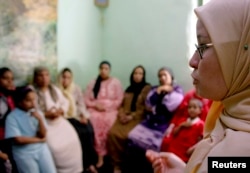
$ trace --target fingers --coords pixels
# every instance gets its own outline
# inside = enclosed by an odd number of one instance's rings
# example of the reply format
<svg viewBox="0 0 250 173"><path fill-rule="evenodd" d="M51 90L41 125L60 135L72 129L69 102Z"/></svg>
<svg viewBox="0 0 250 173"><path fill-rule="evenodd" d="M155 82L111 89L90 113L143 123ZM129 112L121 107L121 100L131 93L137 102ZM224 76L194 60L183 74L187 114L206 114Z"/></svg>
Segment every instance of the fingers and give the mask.
<svg viewBox="0 0 250 173"><path fill-rule="evenodd" d="M147 150L146 152L146 156L148 160L152 163L158 158L159 158L159 153L156 152L151 150Z"/></svg>
<svg viewBox="0 0 250 173"><path fill-rule="evenodd" d="M159 153L156 152L151 150L147 150L146 155L146 156L148 159L152 164L153 170L154 168L154 173L163 173L163 170L164 166L161 158Z"/></svg>

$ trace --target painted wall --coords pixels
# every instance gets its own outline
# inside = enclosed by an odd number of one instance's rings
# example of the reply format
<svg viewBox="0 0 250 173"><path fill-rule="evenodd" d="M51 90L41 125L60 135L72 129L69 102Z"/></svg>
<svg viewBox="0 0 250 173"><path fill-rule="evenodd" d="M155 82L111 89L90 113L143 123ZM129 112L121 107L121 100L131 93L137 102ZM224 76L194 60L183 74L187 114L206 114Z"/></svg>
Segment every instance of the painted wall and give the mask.
<svg viewBox="0 0 250 173"><path fill-rule="evenodd" d="M84 88L91 79L97 75L97 64L99 63L102 56L102 38L101 34L103 29L100 21L101 11L94 5L94 1L90 0L60 0L58 6L58 37L58 69L60 70L65 67L70 67L73 71L75 80L80 86Z"/></svg>
<svg viewBox="0 0 250 173"><path fill-rule="evenodd" d="M84 88L89 81L96 76L98 72L97 67L101 60L109 60L112 64L112 75L118 77L122 82L125 89L129 83L129 76L134 66L141 64L146 67L148 81L153 84L158 84L157 73L158 69L163 66L168 66L172 68L175 74L177 82L182 85L185 91L191 89L192 85L190 74L191 72L188 66L188 60L194 49L195 35L195 18L193 13L193 9L197 4L197 0L185 1L187 0L146 0L128 0L124 1L120 0L110 0L109 7L103 9L95 6L92 0L61 0L59 3L58 46L59 69L65 66L73 68L75 75L76 82Z"/></svg>
<svg viewBox="0 0 250 173"><path fill-rule="evenodd" d="M129 75L135 65L140 64L145 65L147 72L147 78L150 83L154 84L158 84L157 73L158 69L163 66L168 66L172 68L175 74L177 82L182 85L185 91L191 89L192 85L190 74L190 69L188 66L188 60L193 50L195 39L195 22L193 11L193 7L197 6L197 1L175 0L146 0L128 0L124 1L118 0L113 0L104 12L104 50L103 57L111 61L113 66L113 74L121 79L125 87L129 84ZM190 47L190 42L192 42L193 47ZM194 23L190 21L194 19Z"/></svg>

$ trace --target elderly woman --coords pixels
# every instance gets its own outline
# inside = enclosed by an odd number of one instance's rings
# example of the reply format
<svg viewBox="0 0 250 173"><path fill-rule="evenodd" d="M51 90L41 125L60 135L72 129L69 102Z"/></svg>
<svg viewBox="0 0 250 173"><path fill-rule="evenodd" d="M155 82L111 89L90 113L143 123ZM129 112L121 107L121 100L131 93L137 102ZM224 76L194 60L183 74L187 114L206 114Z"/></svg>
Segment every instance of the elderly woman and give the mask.
<svg viewBox="0 0 250 173"><path fill-rule="evenodd" d="M107 149L106 145L108 132L111 128L115 121L117 117L118 112L118 108L120 107L123 97L123 90L121 84L119 80L115 78L110 76L111 64L106 61L102 61L99 66L99 74L96 80L91 81L87 87L85 97L85 101L87 108L91 115L90 120L94 128L95 134L95 148L97 152L98 156L98 161L96 165L99 169L103 164L103 158L107 153Z"/></svg>
<svg viewBox="0 0 250 173"><path fill-rule="evenodd" d="M250 57L250 0L212 0L205 5L196 9L195 12L198 18L197 27L197 34L198 44L197 49L189 63L193 69L192 76L197 93L201 96L215 101L211 107L206 120L204 138L197 146L186 167L184 163L179 160L176 156L170 153L155 153L150 151L146 154L152 162L156 173L172 173L175 171L190 173L200 173L208 172L208 156L236 157L238 156L245 157L250 155L250 104L249 106L250 98L250 75L249 71Z"/></svg>
<svg viewBox="0 0 250 173"><path fill-rule="evenodd" d="M169 125L169 124L174 112L182 101L183 97L183 91L181 87L174 82L174 77L172 72L170 68L164 67L158 70L159 85L151 88L147 96L146 101L146 108L148 111L144 120L139 124L129 133L128 138L128 142L127 159L126 164L129 166L126 166L127 172L150 172L150 170L147 163L144 159L145 152L147 149L151 149L155 151L159 151L161 147L162 140L165 131Z"/></svg>
<svg viewBox="0 0 250 173"><path fill-rule="evenodd" d="M160 85L152 88L147 96L146 103L147 109L150 110L147 114L146 118L142 123L138 125L131 131L129 135L129 139L132 145L135 145L141 148L146 149L152 149L158 151L160 150L161 142L164 133L167 128L172 117L174 112L182 101L183 97L183 93L182 88L174 83L174 79L172 71L168 68L164 67L159 70L158 75Z"/></svg>
<svg viewBox="0 0 250 173"><path fill-rule="evenodd" d="M67 114L69 103L63 95L61 91L56 86L51 84L50 79L50 75L48 69L44 67L37 67L34 71L33 87L36 92L38 97L37 99L38 107L44 114L46 118L48 123L47 136L47 141L55 162L56 168L58 173L79 173L83 171L82 158L82 151L79 139L75 130L71 124L63 117Z"/></svg>

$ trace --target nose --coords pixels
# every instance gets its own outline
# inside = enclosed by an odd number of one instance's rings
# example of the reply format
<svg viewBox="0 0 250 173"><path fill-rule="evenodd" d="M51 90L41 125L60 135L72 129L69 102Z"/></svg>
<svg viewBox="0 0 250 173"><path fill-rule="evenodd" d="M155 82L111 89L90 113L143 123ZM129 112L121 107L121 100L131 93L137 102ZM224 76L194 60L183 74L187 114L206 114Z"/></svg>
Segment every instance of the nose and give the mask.
<svg viewBox="0 0 250 173"><path fill-rule="evenodd" d="M192 57L189 61L189 66L196 69L198 68L198 65L200 60L199 56L197 52L194 52L193 56Z"/></svg>

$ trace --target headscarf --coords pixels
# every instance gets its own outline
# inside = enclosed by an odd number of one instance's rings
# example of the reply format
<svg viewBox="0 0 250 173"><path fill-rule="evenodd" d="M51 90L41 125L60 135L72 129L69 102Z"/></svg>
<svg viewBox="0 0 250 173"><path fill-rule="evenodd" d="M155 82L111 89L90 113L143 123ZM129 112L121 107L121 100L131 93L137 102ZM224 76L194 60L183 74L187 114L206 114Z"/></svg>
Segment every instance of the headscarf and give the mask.
<svg viewBox="0 0 250 173"><path fill-rule="evenodd" d="M163 72L163 70L168 72L170 74L172 81L171 85L172 84L173 86L174 82L174 74L171 68L164 66L166 67L163 67L158 70L158 75L162 70Z"/></svg>
<svg viewBox="0 0 250 173"><path fill-rule="evenodd" d="M188 164L186 170L187 173L194 172L200 172L207 171L207 156L250 156L250 134L249 136L250 129L250 76L249 70L250 60L250 0L212 0L205 5L197 8L196 7L195 12L207 30L214 46L215 51L216 51L228 92L224 99L219 102L214 102L211 107L205 124L205 138L199 143Z"/></svg>
<svg viewBox="0 0 250 173"><path fill-rule="evenodd" d="M76 103L75 105L75 100L72 94L74 90L75 86L74 82L73 81L73 75L72 71L68 68L64 68L61 72L59 76L59 83L58 85L63 94L67 99L69 103L69 108L67 114L69 117L73 117L76 116L77 112ZM65 72L69 72L71 74L72 78L72 80L68 87L66 89L62 84L62 77Z"/></svg>
<svg viewBox="0 0 250 173"><path fill-rule="evenodd" d="M136 110L136 104L138 97L142 90L145 86L146 85L148 85L148 83L146 83L146 79L145 78L146 72L143 66L139 65L140 66L136 66L133 70L130 76L130 85L126 90L125 92L129 93L133 93L133 96L131 104L131 110L132 112ZM137 69L140 68L143 70L143 77L141 82L140 83L136 83L134 80L134 74L136 69Z"/></svg>
<svg viewBox="0 0 250 173"><path fill-rule="evenodd" d="M95 83L93 90L94 94L94 98L96 99L98 95L100 88L102 80L103 80L99 74L98 76ZM107 61L102 61L99 66L99 70L102 66L102 65L106 64L107 65L111 68L111 64Z"/></svg>

